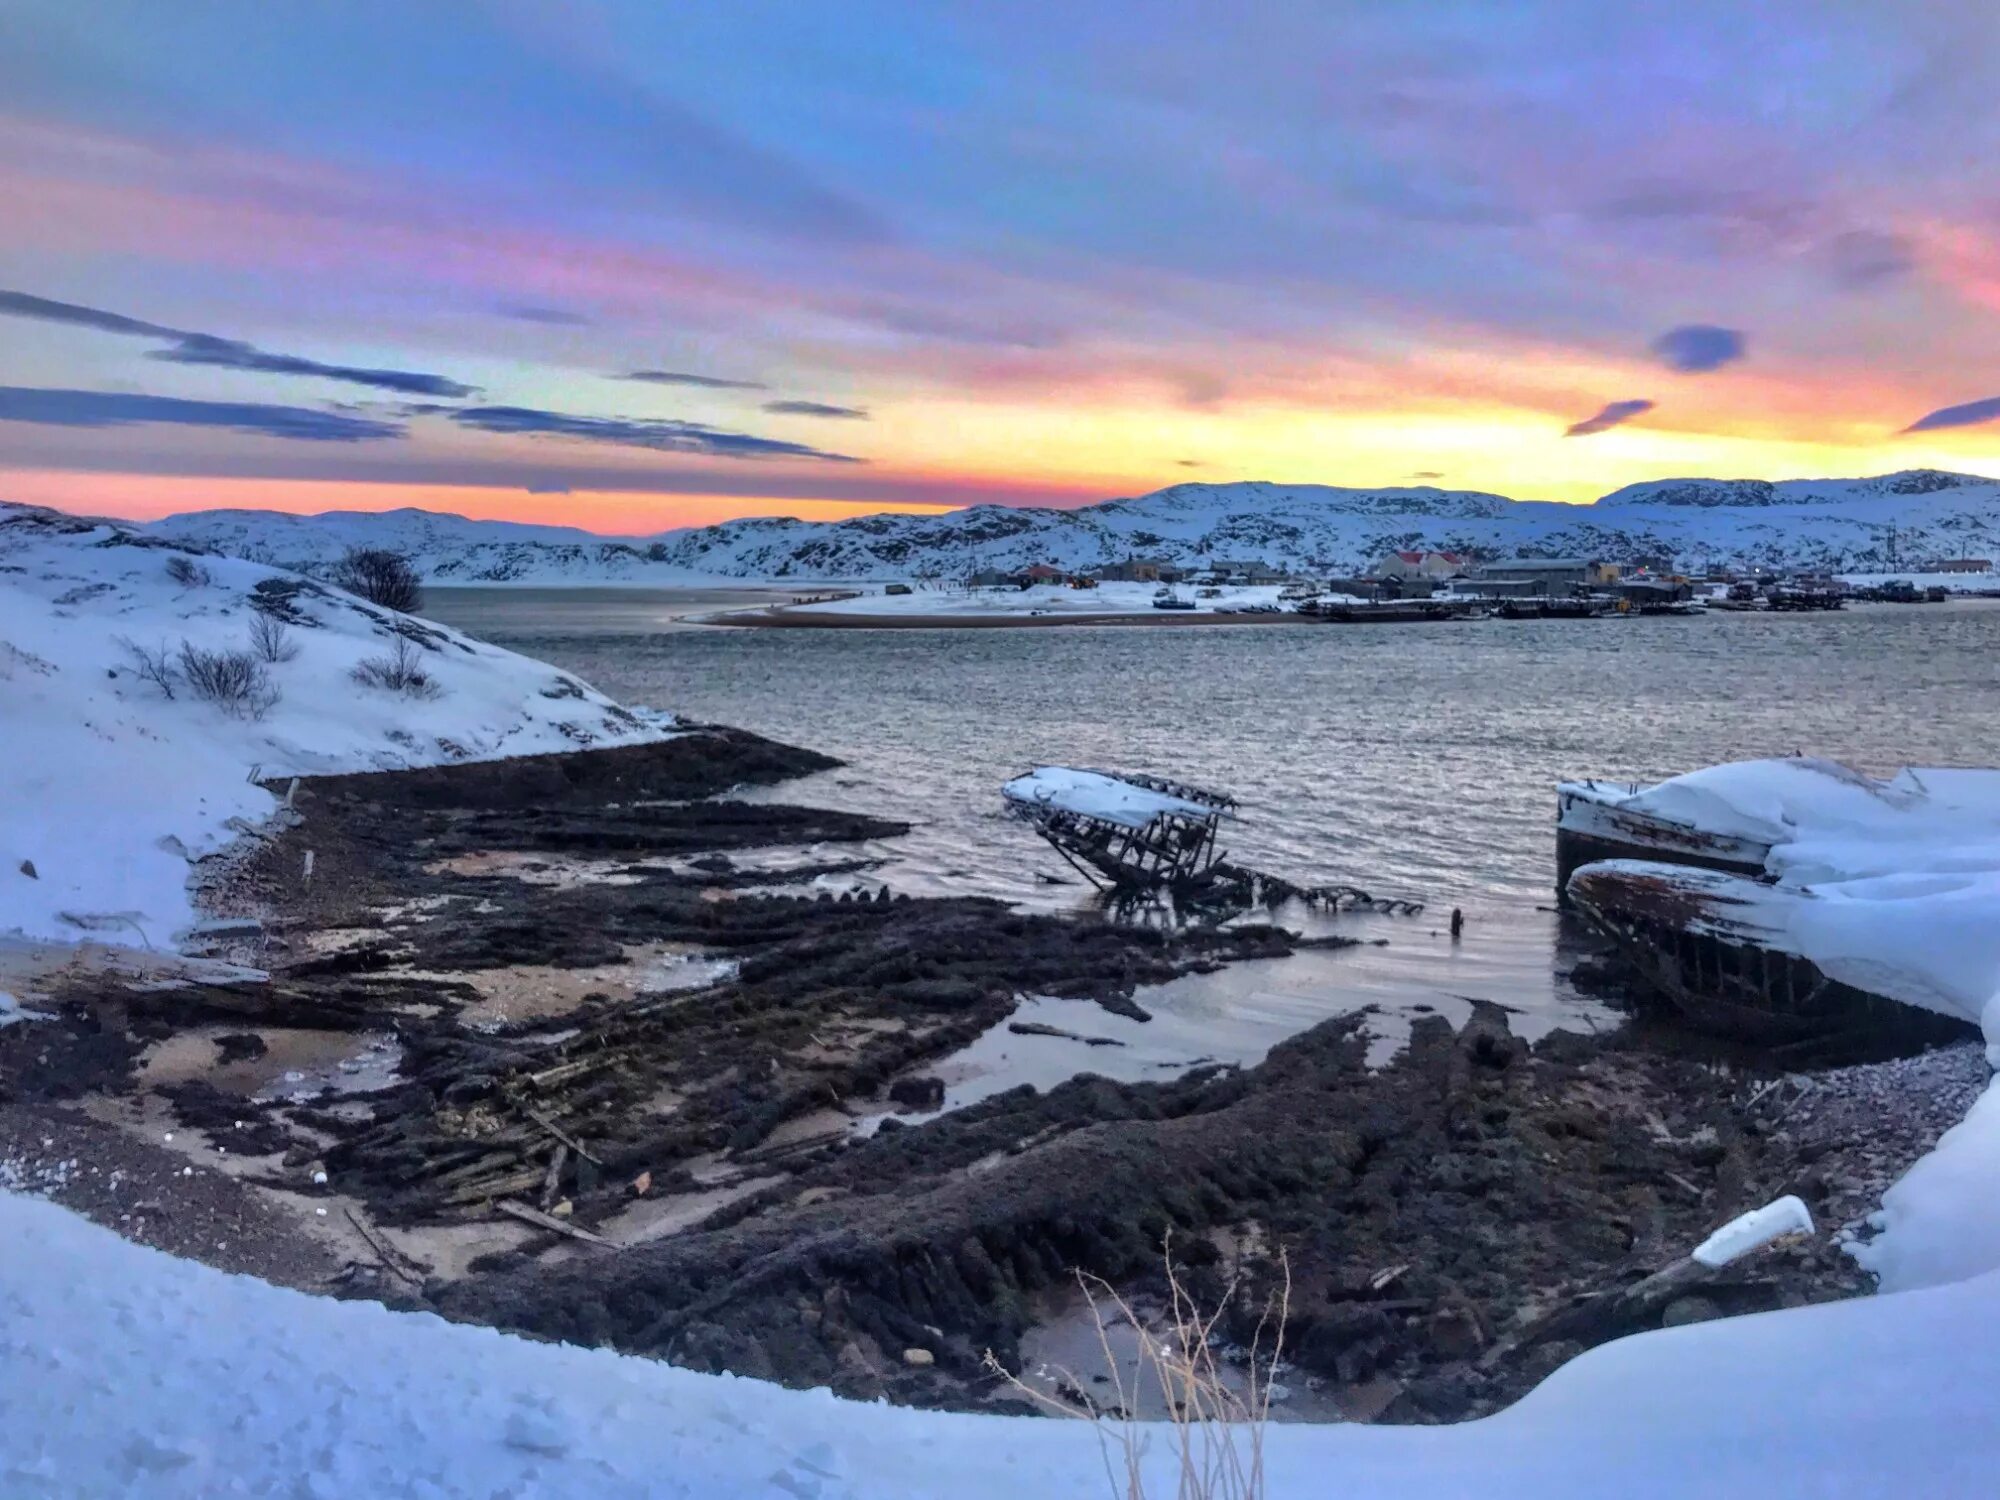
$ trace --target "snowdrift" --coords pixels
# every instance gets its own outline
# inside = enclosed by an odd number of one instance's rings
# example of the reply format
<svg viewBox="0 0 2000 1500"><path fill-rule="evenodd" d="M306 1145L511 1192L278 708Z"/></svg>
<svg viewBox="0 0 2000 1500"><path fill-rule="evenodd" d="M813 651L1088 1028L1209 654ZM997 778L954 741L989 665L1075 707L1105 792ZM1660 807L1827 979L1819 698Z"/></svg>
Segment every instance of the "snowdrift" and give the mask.
<svg viewBox="0 0 2000 1500"><path fill-rule="evenodd" d="M404 1497L769 1497L773 1500L1096 1499L1108 1486L1088 1427L1052 1419L950 1414L868 1405L578 1348L536 1343L370 1304L304 1296L137 1247L45 1201L0 1195L0 1236L8 1245L0 1371L10 1410L0 1429L0 1492L53 1497L267 1495ZM1287 1500L1344 1497L1505 1500L1764 1495L1986 1497L2000 1468L2000 1428L1989 1419L2000 1376L2000 1275L1943 1287L1669 1330L1618 1341L1578 1358L1507 1413L1458 1427L1276 1426L1267 1437L1268 1494ZM1150 1494L1175 1494L1171 1439L1162 1431L1149 1443Z"/></svg>
<svg viewBox="0 0 2000 1500"><path fill-rule="evenodd" d="M386 769L649 741L666 733L660 716L631 712L552 667L269 566L217 556L191 556L127 527L0 505L0 733L6 777L0 801L0 934L168 947L191 922L190 868L272 814L280 799L257 782L290 775ZM200 652L251 652L263 680L255 701L226 706L200 699L180 669L183 642ZM357 682L356 668L395 662L398 652L420 678L400 689ZM139 653L161 655L172 673L165 688L140 670ZM260 621L277 661L256 657L251 634Z"/></svg>

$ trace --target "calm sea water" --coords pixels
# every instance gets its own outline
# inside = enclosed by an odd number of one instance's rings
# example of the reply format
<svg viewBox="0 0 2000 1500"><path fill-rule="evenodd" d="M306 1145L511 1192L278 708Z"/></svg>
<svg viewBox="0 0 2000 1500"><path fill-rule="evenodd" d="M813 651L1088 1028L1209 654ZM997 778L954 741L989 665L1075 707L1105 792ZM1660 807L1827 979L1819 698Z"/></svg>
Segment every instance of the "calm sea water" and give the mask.
<svg viewBox="0 0 2000 1500"><path fill-rule="evenodd" d="M1265 965L1253 981L1294 1008L1301 994L1402 1009L1476 996L1502 999L1537 1021L1591 1013L1558 979L1574 938L1552 912L1554 782L1570 776L1652 779L1722 760L1806 751L1884 772L1904 763L1991 764L2000 753L2000 603L1862 607L1836 614L1372 626L1018 630L781 631L675 626L662 602L631 593L438 591L431 614L578 673L611 694L821 749L849 764L778 793L915 821L887 876L900 890L991 894L1039 906L1082 902L1080 889L1039 885L1034 872L1068 873L1028 831L1000 816L998 784L1039 761L1165 773L1235 794L1243 808L1223 843L1242 861L1304 882L1339 881L1432 903L1424 919L1338 918L1343 930L1391 939L1387 948ZM1457 946L1437 930L1452 905L1465 909L1468 931Z"/></svg>

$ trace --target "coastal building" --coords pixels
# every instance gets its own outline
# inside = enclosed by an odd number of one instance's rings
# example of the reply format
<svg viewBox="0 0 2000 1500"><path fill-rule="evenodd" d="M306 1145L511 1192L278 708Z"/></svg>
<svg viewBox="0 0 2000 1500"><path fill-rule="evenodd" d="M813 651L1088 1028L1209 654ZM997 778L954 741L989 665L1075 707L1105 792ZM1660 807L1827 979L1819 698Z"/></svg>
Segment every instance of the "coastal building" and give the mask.
<svg viewBox="0 0 2000 1500"><path fill-rule="evenodd" d="M1468 561L1464 555L1453 551L1397 550L1387 555L1374 566L1373 574L1376 578L1405 580L1416 579L1440 580L1460 575L1467 571Z"/></svg>
<svg viewBox="0 0 2000 1500"><path fill-rule="evenodd" d="M1109 564L1097 570L1096 576L1102 581L1154 583L1171 582L1178 578L1179 572L1173 565L1158 559L1129 556L1121 561Z"/></svg>
<svg viewBox="0 0 2000 1500"><path fill-rule="evenodd" d="M1217 559L1211 563L1202 576L1205 583L1230 586L1256 586L1280 584L1288 580L1289 575L1259 559L1245 559L1233 560Z"/></svg>
<svg viewBox="0 0 2000 1500"><path fill-rule="evenodd" d="M1990 573L1993 568L1992 559L1978 558L1956 558L1937 561L1931 565L1930 571L1942 573Z"/></svg>
<svg viewBox="0 0 2000 1500"><path fill-rule="evenodd" d="M1483 582L1540 585L1539 592L1555 594L1566 593L1579 588L1601 587L1616 583L1621 575L1618 565L1596 560L1568 558L1536 558L1519 557L1497 560L1484 565L1477 574Z"/></svg>

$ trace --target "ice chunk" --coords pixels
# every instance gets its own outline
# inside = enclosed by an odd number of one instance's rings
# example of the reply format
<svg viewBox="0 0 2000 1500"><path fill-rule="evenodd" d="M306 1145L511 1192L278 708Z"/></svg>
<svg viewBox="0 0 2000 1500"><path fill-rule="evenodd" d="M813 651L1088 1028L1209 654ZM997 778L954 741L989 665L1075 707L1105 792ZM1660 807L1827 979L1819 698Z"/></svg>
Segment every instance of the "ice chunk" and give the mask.
<svg viewBox="0 0 2000 1500"><path fill-rule="evenodd" d="M1815 1227L1810 1213L1803 1201L1796 1196L1788 1195L1738 1217L1715 1231L1692 1252L1692 1259L1713 1269L1725 1266L1747 1254L1787 1235L1795 1233L1812 1234Z"/></svg>

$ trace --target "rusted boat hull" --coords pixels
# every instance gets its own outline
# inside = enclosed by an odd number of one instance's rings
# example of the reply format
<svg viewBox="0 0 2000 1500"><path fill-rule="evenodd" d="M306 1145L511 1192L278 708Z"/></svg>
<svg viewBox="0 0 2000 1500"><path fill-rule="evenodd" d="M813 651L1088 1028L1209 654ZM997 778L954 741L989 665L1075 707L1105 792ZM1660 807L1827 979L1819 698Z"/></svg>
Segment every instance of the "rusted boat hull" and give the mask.
<svg viewBox="0 0 2000 1500"><path fill-rule="evenodd" d="M1557 875L1558 904L1568 905L1571 876L1582 866L1606 860L1640 860L1695 867L1748 876L1761 875L1771 846L1764 842L1718 834L1652 817L1602 800L1604 795L1637 792L1636 786L1584 782L1564 783L1558 789Z"/></svg>
<svg viewBox="0 0 2000 1500"><path fill-rule="evenodd" d="M1708 1033L1780 1051L1831 1057L1896 1055L1969 1038L1977 1032L1969 1023L1887 994L1864 990L1830 977L1812 960L1788 949L1779 915L1785 902L1813 899L1725 872L1654 863L1625 862L1584 866L1569 881L1569 903L1631 963L1654 995L1690 1024Z"/></svg>

